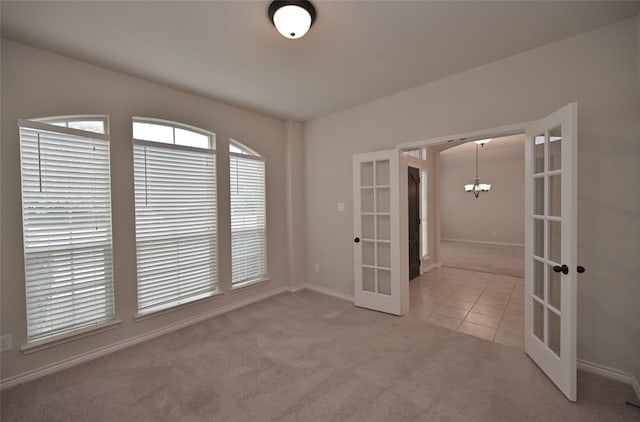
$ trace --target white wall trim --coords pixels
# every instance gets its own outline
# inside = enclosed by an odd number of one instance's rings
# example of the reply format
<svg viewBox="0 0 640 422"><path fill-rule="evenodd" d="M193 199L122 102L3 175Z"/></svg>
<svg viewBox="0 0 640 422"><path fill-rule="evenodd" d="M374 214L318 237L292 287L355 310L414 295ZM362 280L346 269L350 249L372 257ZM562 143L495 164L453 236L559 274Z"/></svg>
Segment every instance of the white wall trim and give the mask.
<svg viewBox="0 0 640 422"><path fill-rule="evenodd" d="M427 273L433 269L437 268L439 265L436 263L432 263L430 264L421 266L421 274Z"/></svg>
<svg viewBox="0 0 640 422"><path fill-rule="evenodd" d="M63 360L46 366L11 377L0 381L0 390L18 385L80 364L126 348L194 324L270 297L291 290L286 287L282 287L223 306L209 312L171 324L167 326L81 354Z"/></svg>
<svg viewBox="0 0 640 422"><path fill-rule="evenodd" d="M638 401L640 402L640 383L638 379L634 376L632 376L632 380L631 385L636 395Z"/></svg>
<svg viewBox="0 0 640 422"><path fill-rule="evenodd" d="M445 238L441 238L441 241L457 242L477 244L482 244L498 246L507 246L520 247L524 247L524 244L516 243L501 242L483 241L463 239Z"/></svg>
<svg viewBox="0 0 640 422"><path fill-rule="evenodd" d="M586 372L592 373L617 381L630 385L633 389L639 401L640 401L640 385L637 378L636 378L630 374L620 370L595 363L580 359L577 359L577 368Z"/></svg>
<svg viewBox="0 0 640 422"><path fill-rule="evenodd" d="M305 288L309 290L315 291L321 293L334 297L347 301L354 302L354 296L350 295L331 289L307 283L301 286L298 290Z"/></svg>

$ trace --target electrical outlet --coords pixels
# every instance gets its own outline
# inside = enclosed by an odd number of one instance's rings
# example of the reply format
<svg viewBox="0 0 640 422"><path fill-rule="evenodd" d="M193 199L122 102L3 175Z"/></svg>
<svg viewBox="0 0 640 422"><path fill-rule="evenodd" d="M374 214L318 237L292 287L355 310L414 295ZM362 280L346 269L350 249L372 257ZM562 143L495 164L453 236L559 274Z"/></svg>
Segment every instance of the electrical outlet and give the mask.
<svg viewBox="0 0 640 422"><path fill-rule="evenodd" d="M319 264L314 264L313 269L315 273L319 273Z"/></svg>
<svg viewBox="0 0 640 422"><path fill-rule="evenodd" d="M7 351L12 349L12 336L13 335L9 334L8 335L4 335L0 337L0 352L2 352Z"/></svg>

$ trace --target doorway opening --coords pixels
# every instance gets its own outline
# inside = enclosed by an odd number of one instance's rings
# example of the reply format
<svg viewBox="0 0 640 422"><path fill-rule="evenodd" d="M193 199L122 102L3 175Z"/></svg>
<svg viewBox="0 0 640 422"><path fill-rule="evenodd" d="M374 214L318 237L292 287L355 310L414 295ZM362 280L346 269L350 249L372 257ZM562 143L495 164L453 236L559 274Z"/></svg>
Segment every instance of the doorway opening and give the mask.
<svg viewBox="0 0 640 422"><path fill-rule="evenodd" d="M435 259L420 277L413 279L409 287L410 306L409 313L433 324L520 349L524 349L524 133L495 137L480 152L480 178L482 182L493 184L493 190L479 194L477 198L471 193L465 192L464 185L473 181L475 146L472 139L425 147L410 151L411 155L429 156L427 166L435 183L431 207L436 218L421 222L432 232L436 234L432 240ZM413 171L412 163L408 163L408 172ZM408 227L411 234L411 220Z"/></svg>

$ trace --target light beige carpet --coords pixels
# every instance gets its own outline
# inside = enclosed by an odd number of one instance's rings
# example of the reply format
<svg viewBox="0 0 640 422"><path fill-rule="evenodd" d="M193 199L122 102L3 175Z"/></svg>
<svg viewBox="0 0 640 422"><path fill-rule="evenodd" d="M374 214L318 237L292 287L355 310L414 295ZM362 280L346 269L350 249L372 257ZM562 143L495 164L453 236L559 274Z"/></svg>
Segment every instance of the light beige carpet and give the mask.
<svg viewBox="0 0 640 422"><path fill-rule="evenodd" d="M469 243L471 242L446 241L442 240L440 244L441 260L442 266L517 277L524 278L524 247Z"/></svg>
<svg viewBox="0 0 640 422"><path fill-rule="evenodd" d="M350 303L308 291L283 294L87 363L2 392L1 414L3 422L28 421L315 421L564 421L631 421L640 419L640 410L623 404L634 395L629 386L589 374L579 373L578 403L569 403L522 351L428 324L415 317L397 317L357 308Z"/></svg>

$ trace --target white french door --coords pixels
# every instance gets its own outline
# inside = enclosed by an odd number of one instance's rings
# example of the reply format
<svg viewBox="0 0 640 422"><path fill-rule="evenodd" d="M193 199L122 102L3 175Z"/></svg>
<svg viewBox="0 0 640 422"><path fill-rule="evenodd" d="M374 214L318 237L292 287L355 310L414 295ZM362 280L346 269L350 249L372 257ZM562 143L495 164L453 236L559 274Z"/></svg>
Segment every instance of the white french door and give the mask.
<svg viewBox="0 0 640 422"><path fill-rule="evenodd" d="M399 153L395 150L353 155L354 238L354 293L355 305L366 308L397 315L401 315L401 294L399 234Z"/></svg>
<svg viewBox="0 0 640 422"><path fill-rule="evenodd" d="M577 273L585 270L577 265L577 103L572 103L527 127L525 141L525 295L525 351L567 397L571 401L576 401L576 332Z"/></svg>

